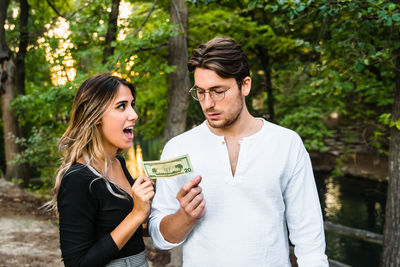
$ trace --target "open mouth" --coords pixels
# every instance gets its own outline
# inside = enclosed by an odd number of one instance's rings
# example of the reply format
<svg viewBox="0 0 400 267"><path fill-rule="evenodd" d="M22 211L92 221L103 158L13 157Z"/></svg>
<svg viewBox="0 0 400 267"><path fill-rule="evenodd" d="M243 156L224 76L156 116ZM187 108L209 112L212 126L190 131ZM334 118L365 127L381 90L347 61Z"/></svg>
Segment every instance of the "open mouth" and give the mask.
<svg viewBox="0 0 400 267"><path fill-rule="evenodd" d="M135 127L131 126L129 127L128 127L124 129L123 130L124 133L127 138L131 140L132 138L133 140L133 128Z"/></svg>

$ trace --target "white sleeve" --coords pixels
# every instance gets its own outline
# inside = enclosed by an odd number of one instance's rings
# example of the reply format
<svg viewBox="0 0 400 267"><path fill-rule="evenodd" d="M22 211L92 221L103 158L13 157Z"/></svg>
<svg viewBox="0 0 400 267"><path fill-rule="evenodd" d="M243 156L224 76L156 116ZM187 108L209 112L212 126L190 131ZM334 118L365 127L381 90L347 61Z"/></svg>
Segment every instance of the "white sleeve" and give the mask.
<svg viewBox="0 0 400 267"><path fill-rule="evenodd" d="M160 249L167 250L182 244L184 240L179 243L171 243L165 240L160 231L160 224L163 218L168 215L175 213L179 209L180 205L178 200L176 199L176 195L180 189L181 186L179 181L182 180L177 177L172 179L158 179L156 182L156 192L152 202L152 206L151 213L149 219L149 232L153 242L154 246ZM171 152L168 143L165 147L161 156L161 159L166 159L170 157Z"/></svg>
<svg viewBox="0 0 400 267"><path fill-rule="evenodd" d="M290 179L284 192L284 196L286 208L286 216L289 233L289 237L294 247L295 253L299 267L329 267L327 257L325 254L325 241L323 221L319 199L315 182L310 158L301 141L301 146L296 165Z"/></svg>

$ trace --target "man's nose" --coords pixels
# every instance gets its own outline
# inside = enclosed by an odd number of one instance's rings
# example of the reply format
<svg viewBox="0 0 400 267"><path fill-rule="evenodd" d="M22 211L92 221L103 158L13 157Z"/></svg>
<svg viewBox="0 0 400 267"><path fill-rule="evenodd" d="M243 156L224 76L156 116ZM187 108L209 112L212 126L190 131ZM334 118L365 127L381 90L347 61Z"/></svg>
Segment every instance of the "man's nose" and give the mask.
<svg viewBox="0 0 400 267"><path fill-rule="evenodd" d="M204 101L203 99L204 107L207 109L214 106L215 104L215 102L211 97L209 92L206 92L204 95Z"/></svg>

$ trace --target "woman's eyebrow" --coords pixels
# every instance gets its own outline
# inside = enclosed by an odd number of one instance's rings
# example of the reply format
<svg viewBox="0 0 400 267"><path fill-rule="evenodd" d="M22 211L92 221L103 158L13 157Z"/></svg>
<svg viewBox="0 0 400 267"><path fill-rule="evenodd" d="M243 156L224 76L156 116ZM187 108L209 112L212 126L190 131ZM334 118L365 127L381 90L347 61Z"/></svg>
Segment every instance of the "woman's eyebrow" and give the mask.
<svg viewBox="0 0 400 267"><path fill-rule="evenodd" d="M118 101L114 104L117 105L122 104L126 104L129 102L126 100L122 100Z"/></svg>

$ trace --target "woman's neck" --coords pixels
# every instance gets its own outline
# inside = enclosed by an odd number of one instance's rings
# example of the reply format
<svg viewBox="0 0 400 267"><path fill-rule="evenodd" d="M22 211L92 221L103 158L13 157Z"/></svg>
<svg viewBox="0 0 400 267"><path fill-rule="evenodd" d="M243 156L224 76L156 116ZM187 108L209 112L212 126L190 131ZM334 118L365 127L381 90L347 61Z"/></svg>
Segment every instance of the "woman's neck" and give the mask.
<svg viewBox="0 0 400 267"><path fill-rule="evenodd" d="M94 158L90 159L86 156L84 156L80 157L77 161L78 162L85 165L89 165L88 164L94 168L99 172L104 174L105 172L105 168L107 168L107 173L113 165L117 162L116 153L111 155L106 155L106 158L104 159L98 159Z"/></svg>

